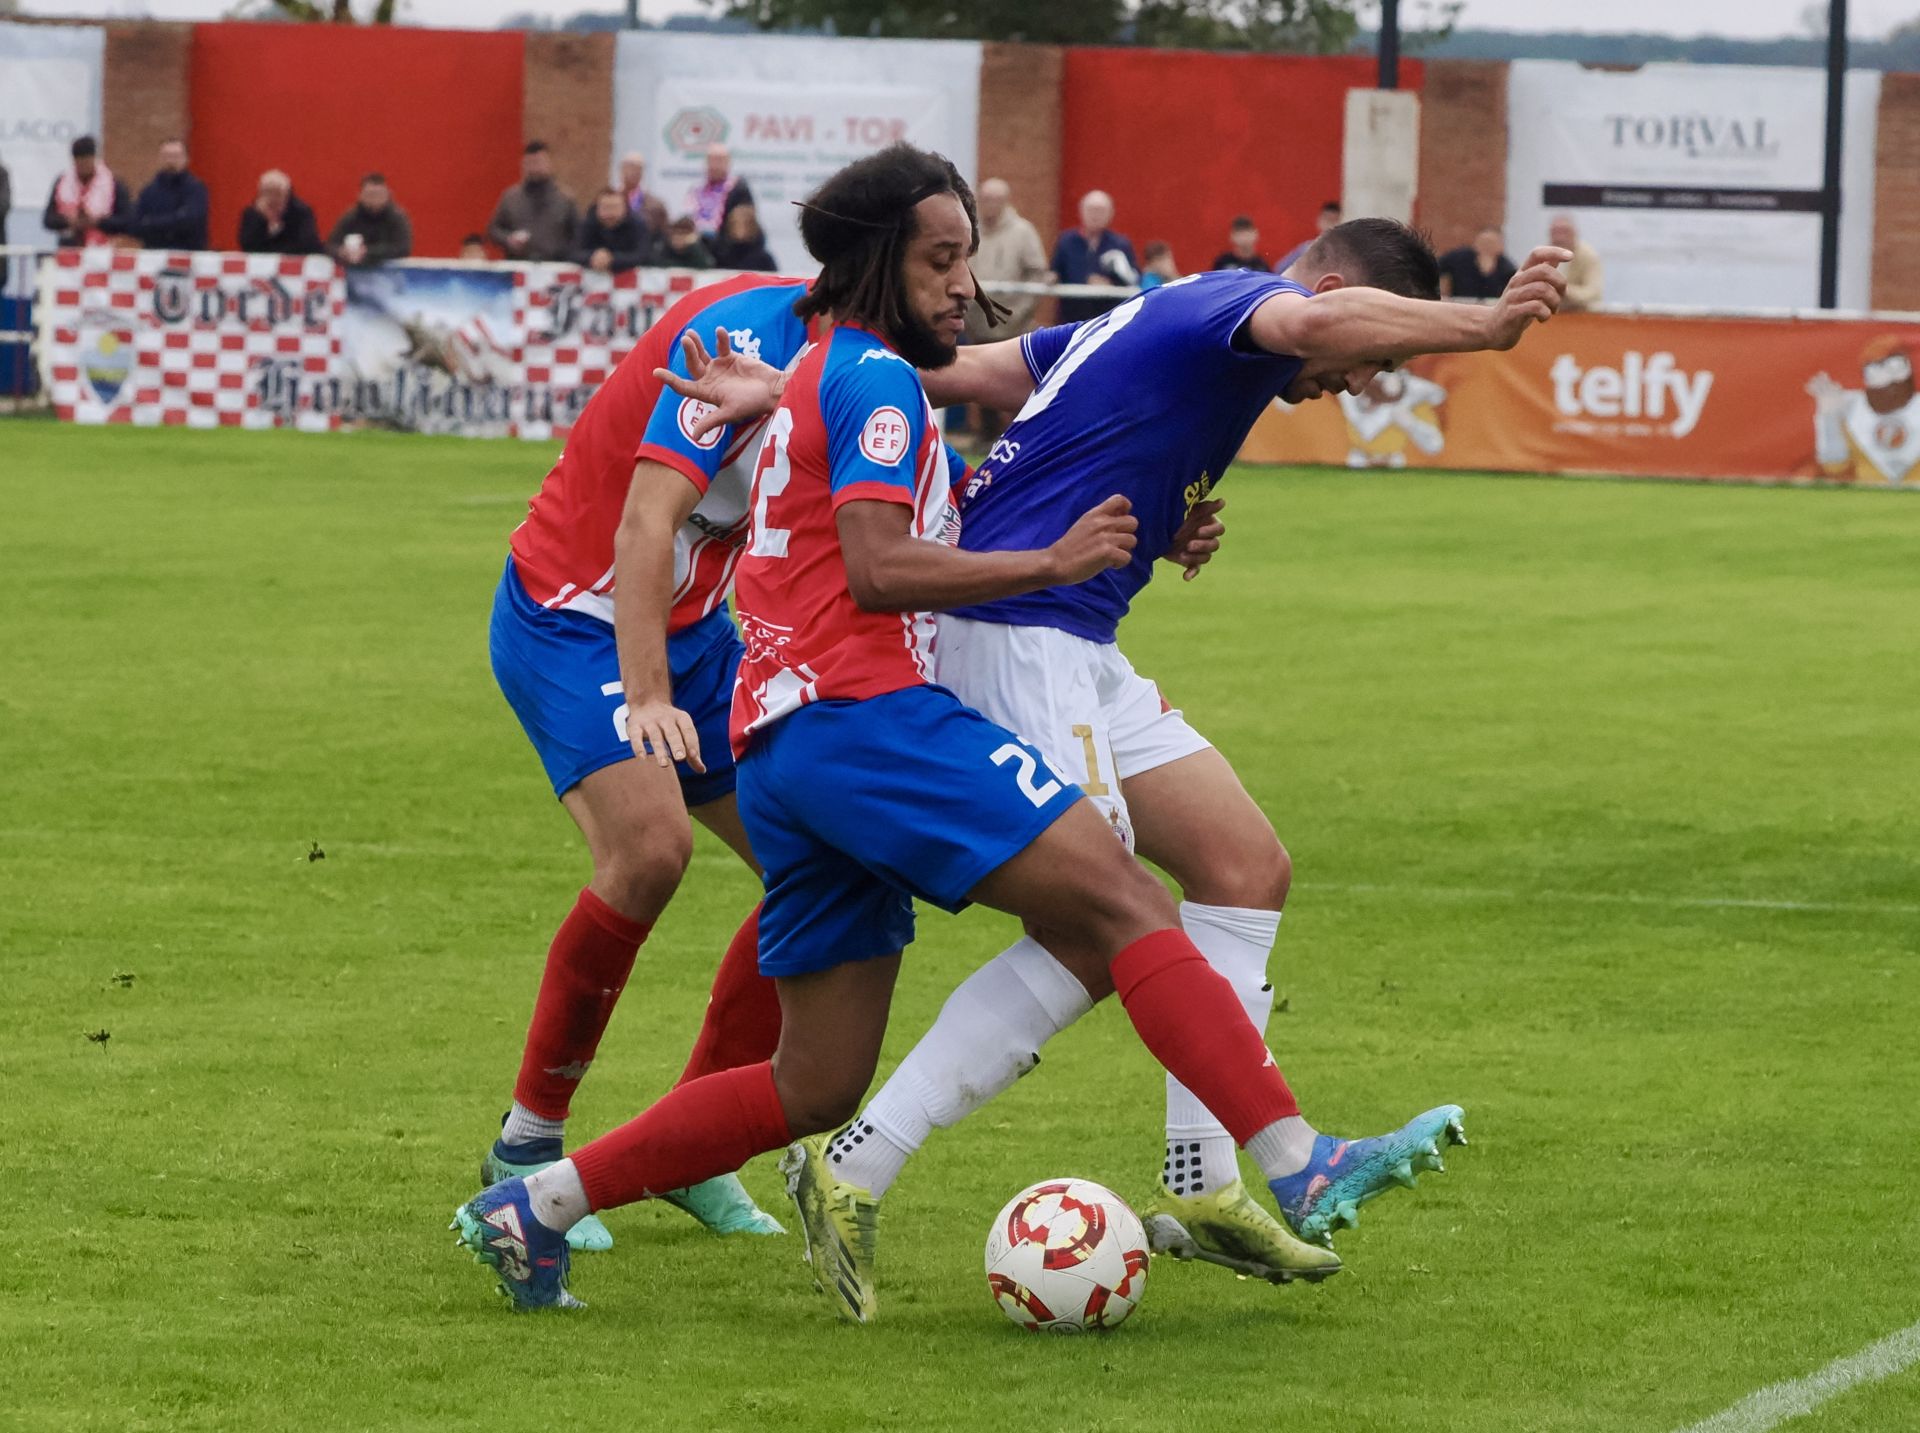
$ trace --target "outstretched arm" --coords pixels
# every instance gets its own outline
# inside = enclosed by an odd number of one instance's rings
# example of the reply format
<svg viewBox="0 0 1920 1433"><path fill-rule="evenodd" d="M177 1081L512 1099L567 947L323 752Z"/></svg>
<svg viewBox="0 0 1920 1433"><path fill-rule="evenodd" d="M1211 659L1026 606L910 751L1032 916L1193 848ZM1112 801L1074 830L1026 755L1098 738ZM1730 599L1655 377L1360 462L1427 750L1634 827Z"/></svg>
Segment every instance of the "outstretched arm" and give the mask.
<svg viewBox="0 0 1920 1433"><path fill-rule="evenodd" d="M1005 411L1019 410L1036 386L1018 338L958 348L953 364L937 370L920 370L920 377L931 403L937 407L970 402Z"/></svg>
<svg viewBox="0 0 1920 1433"><path fill-rule="evenodd" d="M1323 363L1397 362L1423 354L1511 349L1530 323L1546 321L1560 306L1567 284L1560 267L1573 257L1567 250L1545 245L1534 250L1494 304L1485 306L1408 299L1377 288L1346 286L1310 296L1278 293L1256 309L1248 326L1254 343L1266 351Z"/></svg>

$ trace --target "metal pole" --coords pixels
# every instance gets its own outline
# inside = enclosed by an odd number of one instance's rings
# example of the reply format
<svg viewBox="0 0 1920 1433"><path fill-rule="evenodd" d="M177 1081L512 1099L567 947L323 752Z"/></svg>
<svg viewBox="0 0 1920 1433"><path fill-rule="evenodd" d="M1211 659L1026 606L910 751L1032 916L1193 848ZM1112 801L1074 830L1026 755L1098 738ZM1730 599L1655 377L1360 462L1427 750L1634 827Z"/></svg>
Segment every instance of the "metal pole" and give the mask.
<svg viewBox="0 0 1920 1433"><path fill-rule="evenodd" d="M1848 57L1847 0L1829 0L1824 172L1821 205L1820 308L1833 310L1837 305L1839 239L1845 79Z"/></svg>
<svg viewBox="0 0 1920 1433"><path fill-rule="evenodd" d="M625 28L632 30L640 29L640 5L639 0L626 0L625 13Z"/></svg>
<svg viewBox="0 0 1920 1433"><path fill-rule="evenodd" d="M1398 0L1382 0L1377 52L1378 72L1377 87L1383 90L1394 90L1398 87L1400 37Z"/></svg>

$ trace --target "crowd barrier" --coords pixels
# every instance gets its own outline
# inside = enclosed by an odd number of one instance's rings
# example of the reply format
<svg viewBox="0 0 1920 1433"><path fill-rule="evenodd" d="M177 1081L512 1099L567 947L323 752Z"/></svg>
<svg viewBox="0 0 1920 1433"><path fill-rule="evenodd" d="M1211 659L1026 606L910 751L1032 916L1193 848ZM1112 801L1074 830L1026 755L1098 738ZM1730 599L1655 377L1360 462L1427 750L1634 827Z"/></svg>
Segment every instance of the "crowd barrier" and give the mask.
<svg viewBox="0 0 1920 1433"><path fill-rule="evenodd" d="M717 271L638 270L613 276L570 266L411 261L370 269L340 269L330 259L94 249L62 252L40 265L35 317L41 380L60 418L85 423L325 430L366 426L480 436L563 437L591 393L668 305L697 286L729 276ZM1247 462L1864 483L1920 486L1920 415L1911 354L1920 344L1920 315L1790 312L1737 314L1675 309L1563 314L1509 352L1425 357L1377 378L1364 393L1270 410L1241 452ZM1060 286L1043 292L1123 299L1125 290Z"/></svg>

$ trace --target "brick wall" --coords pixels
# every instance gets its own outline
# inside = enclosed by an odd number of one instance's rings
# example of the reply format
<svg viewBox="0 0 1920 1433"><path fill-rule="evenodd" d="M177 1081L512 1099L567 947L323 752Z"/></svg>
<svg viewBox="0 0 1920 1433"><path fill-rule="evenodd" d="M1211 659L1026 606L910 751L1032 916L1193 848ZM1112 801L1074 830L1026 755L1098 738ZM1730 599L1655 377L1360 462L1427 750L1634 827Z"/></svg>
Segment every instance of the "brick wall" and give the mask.
<svg viewBox="0 0 1920 1433"><path fill-rule="evenodd" d="M1507 65L1496 61L1433 60L1426 64L1423 89L1416 222L1431 231L1437 251L1468 243L1478 229L1489 222L1503 223L1506 207Z"/></svg>
<svg viewBox="0 0 1920 1433"><path fill-rule="evenodd" d="M184 138L190 143L190 85L193 27L185 23L113 23L105 26L103 88L103 130L101 141L107 162L135 193L157 169L157 147L168 138Z"/></svg>
<svg viewBox="0 0 1920 1433"><path fill-rule="evenodd" d="M1876 155L1876 182L1871 302L1874 308L1920 311L1920 74L1888 74L1883 76L1879 108Z"/></svg>
<svg viewBox="0 0 1920 1433"><path fill-rule="evenodd" d="M1001 177L1011 186L1014 206L1037 227L1049 249L1054 240L1060 188L1063 85L1063 50L1054 46L989 43L983 49L979 104L978 171L974 182L990 177Z"/></svg>
<svg viewBox="0 0 1920 1433"><path fill-rule="evenodd" d="M615 36L610 33L584 34L530 32L526 35L523 116L525 138L541 138L551 145L557 178L583 207L590 205L593 195L608 183L612 173L612 149Z"/></svg>

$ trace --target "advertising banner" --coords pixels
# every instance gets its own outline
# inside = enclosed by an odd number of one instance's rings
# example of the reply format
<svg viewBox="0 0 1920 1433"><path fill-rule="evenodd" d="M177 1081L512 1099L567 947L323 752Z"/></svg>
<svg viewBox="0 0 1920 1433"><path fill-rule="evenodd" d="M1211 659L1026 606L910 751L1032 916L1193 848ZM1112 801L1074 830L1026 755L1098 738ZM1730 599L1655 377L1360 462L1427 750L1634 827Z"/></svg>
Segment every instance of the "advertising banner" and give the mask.
<svg viewBox="0 0 1920 1433"><path fill-rule="evenodd" d="M63 252L43 269L38 314L43 369L58 415L73 422L151 425L329 428L367 426L479 436L561 437L599 385L673 300L724 273L646 270L606 276L566 265L507 266L410 263L341 271L330 259L89 249Z"/></svg>
<svg viewBox="0 0 1920 1433"><path fill-rule="evenodd" d="M661 196L673 216L691 211L690 192L706 179L705 156L713 142L730 147L733 174L748 182L772 255L785 273L811 273L815 268L801 244L794 205L844 164L900 139L947 155L970 181L975 179L981 46L976 42L622 32L616 53L614 155L637 150L647 161L646 187Z"/></svg>
<svg viewBox="0 0 1920 1433"><path fill-rule="evenodd" d="M1383 374L1362 394L1274 408L1257 426L1241 456L1253 462L1343 464L1356 468L1405 466L1480 471L1567 472L1703 478L1814 479L1920 488L1920 403L1914 385L1914 354L1920 350L1920 324L1888 320L1754 319L1562 314L1509 352L1450 355L1415 360L1402 372Z"/></svg>
<svg viewBox="0 0 1920 1433"><path fill-rule="evenodd" d="M1605 263L1607 301L1727 307L1808 307L1818 303L1825 80L1819 69L1651 63L1632 70L1593 70L1571 62L1521 60L1509 65L1506 245L1515 256L1546 240L1550 216L1567 211ZM1870 302L1879 72L1855 71L1845 85L1839 305L1863 310Z"/></svg>
<svg viewBox="0 0 1920 1433"><path fill-rule="evenodd" d="M79 136L101 133L104 30L97 26L48 26L0 22L0 161L9 171L12 205L0 243L46 247L54 240L42 225L42 215L55 180L71 162L70 147ZM145 165L151 156L118 156L102 155L110 167L121 163L131 193L138 189L137 165Z"/></svg>

